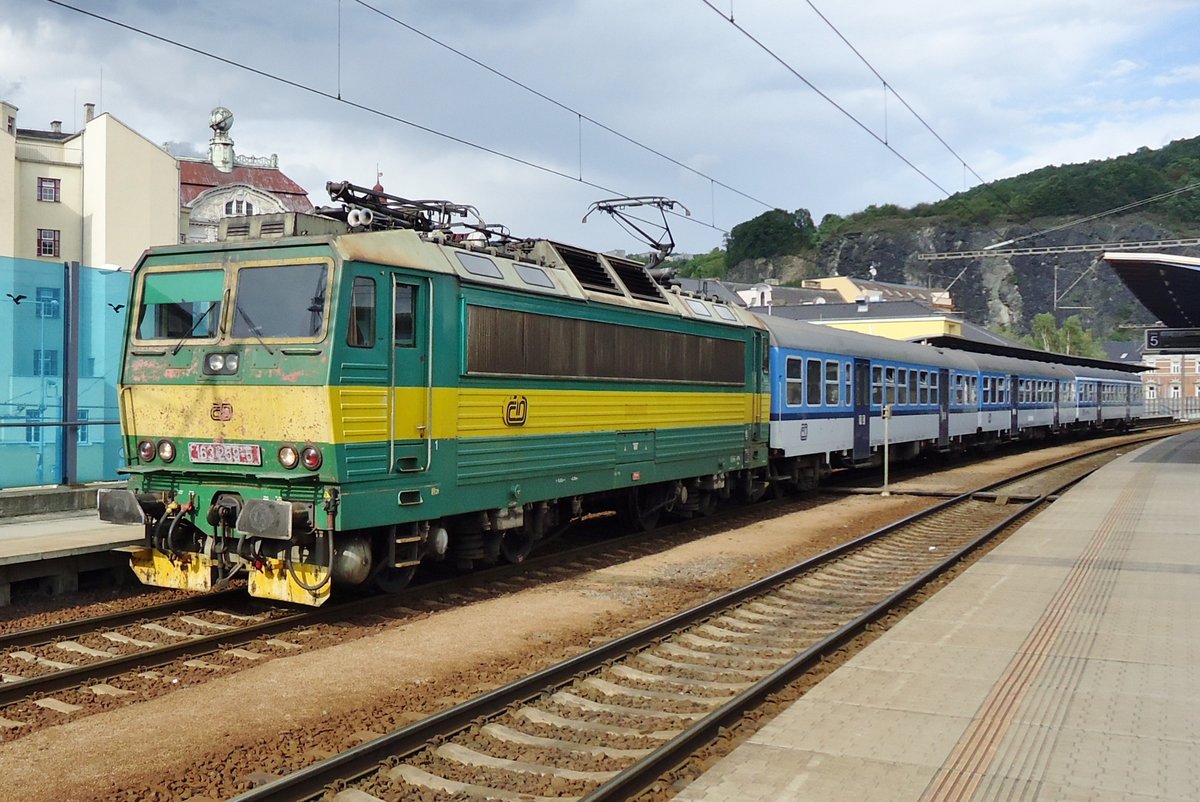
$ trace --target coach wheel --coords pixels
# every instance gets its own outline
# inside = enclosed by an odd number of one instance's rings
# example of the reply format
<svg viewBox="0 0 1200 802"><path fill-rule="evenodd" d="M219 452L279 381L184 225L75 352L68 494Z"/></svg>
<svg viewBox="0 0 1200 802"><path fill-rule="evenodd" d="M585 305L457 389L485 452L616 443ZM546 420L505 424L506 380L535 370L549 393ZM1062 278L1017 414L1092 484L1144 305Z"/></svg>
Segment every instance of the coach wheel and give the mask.
<svg viewBox="0 0 1200 802"><path fill-rule="evenodd" d="M534 537L523 529L523 528L505 531L500 541L500 555L507 563L518 564L524 562L531 552L535 541Z"/></svg>
<svg viewBox="0 0 1200 802"><path fill-rule="evenodd" d="M416 571L420 558L421 544L416 542L410 543L397 543L395 547L395 562L401 563L401 567L390 566L386 565L381 568L374 578L375 587L385 593L397 593L405 589L410 583Z"/></svg>

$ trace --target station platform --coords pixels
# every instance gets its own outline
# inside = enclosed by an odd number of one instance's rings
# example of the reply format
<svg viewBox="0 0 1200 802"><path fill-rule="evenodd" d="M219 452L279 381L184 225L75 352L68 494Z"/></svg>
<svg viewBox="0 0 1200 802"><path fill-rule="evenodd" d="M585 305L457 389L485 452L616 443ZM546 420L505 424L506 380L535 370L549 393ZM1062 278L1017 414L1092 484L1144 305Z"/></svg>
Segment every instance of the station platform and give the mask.
<svg viewBox="0 0 1200 802"><path fill-rule="evenodd" d="M93 487L91 509L74 509L75 499L58 498L52 491L35 491L22 495L12 491L5 491L3 500L6 508L38 510L35 514L15 515L0 515L0 608L11 603L14 587L25 587L40 595L54 595L79 589L80 577L95 572L111 572L120 580L128 571L128 556L114 552L115 548L141 543L140 528L100 522L95 509L95 491ZM32 500L23 496L35 496Z"/></svg>
<svg viewBox="0 0 1200 802"><path fill-rule="evenodd" d="M1135 450L1106 466L1068 492L675 796L679 802L718 802L827 800L873 802L955 800L1142 802L1197 799L1200 787L1200 554L1200 433L1187 433Z"/></svg>

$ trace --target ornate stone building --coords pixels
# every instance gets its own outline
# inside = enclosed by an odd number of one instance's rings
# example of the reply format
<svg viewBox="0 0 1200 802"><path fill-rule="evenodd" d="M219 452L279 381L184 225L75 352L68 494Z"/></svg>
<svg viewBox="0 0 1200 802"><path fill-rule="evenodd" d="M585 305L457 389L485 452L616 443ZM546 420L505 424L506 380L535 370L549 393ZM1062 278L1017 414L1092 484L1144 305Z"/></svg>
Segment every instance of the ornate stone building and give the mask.
<svg viewBox="0 0 1200 802"><path fill-rule="evenodd" d="M207 160L181 157L179 161L180 241L193 242L216 241L221 218L288 211L309 212L313 209L305 190L280 171L276 155L265 157L238 156L234 152L234 143L229 134L233 121L233 114L225 107L216 107L210 116L210 127L213 131Z"/></svg>

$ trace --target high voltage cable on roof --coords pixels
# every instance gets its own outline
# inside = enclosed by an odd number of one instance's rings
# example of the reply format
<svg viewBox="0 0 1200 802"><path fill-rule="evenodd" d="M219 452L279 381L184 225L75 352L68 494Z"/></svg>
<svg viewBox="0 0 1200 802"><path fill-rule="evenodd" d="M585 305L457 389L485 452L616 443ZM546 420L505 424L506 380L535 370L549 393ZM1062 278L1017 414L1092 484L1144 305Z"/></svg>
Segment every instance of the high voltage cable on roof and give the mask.
<svg viewBox="0 0 1200 802"><path fill-rule="evenodd" d="M384 118L509 161L600 190L611 195L628 195L620 191L564 172L415 122L367 105L346 99L341 96L246 64L103 15L70 4L61 0L46 0L46 2L215 61L329 100ZM726 234L728 230L704 221L670 212L674 216ZM712 182L764 206L773 207L714 179L708 178ZM635 144L641 144L588 118L591 122ZM677 164L673 159L645 148ZM558 103L547 97L547 101Z"/></svg>

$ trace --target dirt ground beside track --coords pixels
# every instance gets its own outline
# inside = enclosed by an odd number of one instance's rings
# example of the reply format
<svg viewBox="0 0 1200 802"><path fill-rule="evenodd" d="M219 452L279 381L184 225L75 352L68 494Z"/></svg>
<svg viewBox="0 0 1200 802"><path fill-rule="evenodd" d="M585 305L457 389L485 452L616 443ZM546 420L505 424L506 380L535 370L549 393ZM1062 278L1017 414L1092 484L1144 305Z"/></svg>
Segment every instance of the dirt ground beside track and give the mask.
<svg viewBox="0 0 1200 802"><path fill-rule="evenodd" d="M272 749L284 733L312 733L307 762L340 745L341 749L465 697L562 659L591 644L637 628L658 616L665 605L710 597L934 503L937 499L900 495L861 495L830 499L792 513L692 542L652 556L530 590L439 612L416 621L396 623L350 642L269 662L161 696L38 731L0 747L0 799L27 802L106 799L169 799L199 793L206 774L212 774L211 799L227 791L230 773L249 781L253 771L271 773L282 765ZM1037 465L1065 452L1063 446L956 468L895 485L893 489L967 489L1012 471L1016 465Z"/></svg>

